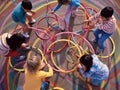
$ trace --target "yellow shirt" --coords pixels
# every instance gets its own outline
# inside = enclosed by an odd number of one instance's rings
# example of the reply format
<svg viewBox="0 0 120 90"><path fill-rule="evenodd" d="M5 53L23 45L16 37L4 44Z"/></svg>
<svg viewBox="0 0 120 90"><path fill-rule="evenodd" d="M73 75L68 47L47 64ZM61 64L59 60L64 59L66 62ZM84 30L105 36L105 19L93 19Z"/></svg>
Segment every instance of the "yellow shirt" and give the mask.
<svg viewBox="0 0 120 90"><path fill-rule="evenodd" d="M39 71L35 73L31 74L31 73L26 70L28 69L25 69L25 84L24 82L23 90L40 90L41 86L42 79L48 77L53 76L53 72L52 68L49 67L49 71L47 72L43 71Z"/></svg>

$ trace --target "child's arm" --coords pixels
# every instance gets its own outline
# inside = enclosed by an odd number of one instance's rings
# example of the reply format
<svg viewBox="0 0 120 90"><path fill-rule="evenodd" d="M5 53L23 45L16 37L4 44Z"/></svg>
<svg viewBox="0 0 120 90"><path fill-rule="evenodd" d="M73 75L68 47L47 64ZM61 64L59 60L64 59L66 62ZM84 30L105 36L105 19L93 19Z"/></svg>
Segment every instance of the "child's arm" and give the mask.
<svg viewBox="0 0 120 90"><path fill-rule="evenodd" d="M58 4L53 10L53 12L56 12L62 5L63 4Z"/></svg>
<svg viewBox="0 0 120 90"><path fill-rule="evenodd" d="M100 12L99 12L94 15L88 18L90 19L87 20L91 21L95 20L99 18L100 18Z"/></svg>
<svg viewBox="0 0 120 90"><path fill-rule="evenodd" d="M35 15L36 12L31 10L27 12L31 14L31 16Z"/></svg>
<svg viewBox="0 0 120 90"><path fill-rule="evenodd" d="M48 77L53 76L53 70L49 64L47 65L49 69L49 71L48 72L42 71L40 71L40 75L39 76L43 78L44 78Z"/></svg>
<svg viewBox="0 0 120 90"><path fill-rule="evenodd" d="M81 64L78 64L78 68L82 68Z"/></svg>
<svg viewBox="0 0 120 90"><path fill-rule="evenodd" d="M98 22L100 18L100 12L99 12L94 15L90 17L88 18L90 19L84 20L84 22L85 24L91 28L94 28L97 21Z"/></svg>

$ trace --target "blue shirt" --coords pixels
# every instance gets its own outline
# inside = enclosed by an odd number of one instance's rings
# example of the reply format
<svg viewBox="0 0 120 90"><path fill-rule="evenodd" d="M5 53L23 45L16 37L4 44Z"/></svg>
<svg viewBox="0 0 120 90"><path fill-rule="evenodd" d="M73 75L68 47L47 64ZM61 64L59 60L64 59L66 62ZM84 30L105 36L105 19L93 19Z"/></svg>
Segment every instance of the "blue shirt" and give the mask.
<svg viewBox="0 0 120 90"><path fill-rule="evenodd" d="M70 0L70 4L69 2L70 7L74 7L78 8L80 5L80 0ZM62 4L58 4L53 10L55 13L62 5Z"/></svg>
<svg viewBox="0 0 120 90"><path fill-rule="evenodd" d="M20 2L14 9L12 12L12 18L15 22L25 24L26 17L26 13L22 7L21 4L23 3Z"/></svg>
<svg viewBox="0 0 120 90"><path fill-rule="evenodd" d="M107 79L109 75L109 70L106 64L102 63L95 54L92 55L93 59L93 63L92 67L91 67L89 72L83 72L85 71L81 68L80 70L79 68L79 72L84 76L82 77L87 78L99 80Z"/></svg>

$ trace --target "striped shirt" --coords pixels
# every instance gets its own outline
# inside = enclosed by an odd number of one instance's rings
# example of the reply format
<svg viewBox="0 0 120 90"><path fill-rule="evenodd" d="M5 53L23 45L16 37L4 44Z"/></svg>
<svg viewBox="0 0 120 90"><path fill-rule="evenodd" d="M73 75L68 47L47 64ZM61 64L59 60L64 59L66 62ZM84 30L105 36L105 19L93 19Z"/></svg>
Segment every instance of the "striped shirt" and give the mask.
<svg viewBox="0 0 120 90"><path fill-rule="evenodd" d="M105 32L110 34L116 31L116 20L114 16L112 16L109 20L105 20L101 22L101 23L96 26L96 28L104 31ZM98 13L97 13L93 16L92 16L88 19L91 21L96 20L96 22L99 22L100 18L101 18L100 13L99 11Z"/></svg>
<svg viewBox="0 0 120 90"><path fill-rule="evenodd" d="M7 43L6 40L6 38L11 36L11 34L5 33L4 34L0 36L0 55L2 55L6 56L9 52L10 48Z"/></svg>

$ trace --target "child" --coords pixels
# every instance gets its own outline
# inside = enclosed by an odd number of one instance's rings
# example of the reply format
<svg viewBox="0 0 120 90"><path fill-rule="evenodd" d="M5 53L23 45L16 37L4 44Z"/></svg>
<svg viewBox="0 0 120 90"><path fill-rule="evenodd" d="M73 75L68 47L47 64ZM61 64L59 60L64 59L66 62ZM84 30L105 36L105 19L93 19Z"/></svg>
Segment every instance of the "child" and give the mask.
<svg viewBox="0 0 120 90"><path fill-rule="evenodd" d="M50 65L49 64L47 65L49 69L49 71L47 72L41 70L39 70L43 68L45 64L42 62L40 62L40 59L35 56L33 56L32 59L26 61L25 68L25 82L23 88L23 90L47 90L45 88L47 87L44 87L45 83L46 82L42 82L43 79L47 77L53 76L53 71Z"/></svg>
<svg viewBox="0 0 120 90"><path fill-rule="evenodd" d="M113 15L114 11L112 7L107 6L100 11L102 12L99 12L93 16L88 19L90 20L85 20L85 22L90 22L96 20L96 22L101 22L101 24L97 24L99 25L95 28L97 28L94 32L94 34L95 38L94 43L97 43L99 45L99 49L98 49L97 53L99 53L103 51L105 47L104 43L106 39L110 37L116 30L116 21L114 16Z"/></svg>
<svg viewBox="0 0 120 90"><path fill-rule="evenodd" d="M0 38L0 55L9 56L17 57L18 56L18 52L15 51L19 48L20 48L25 41L25 37L21 34L16 33L12 35L9 33L5 33L1 35Z"/></svg>
<svg viewBox="0 0 120 90"><path fill-rule="evenodd" d="M74 17L77 9L80 5L80 0L56 0L58 1L58 5L53 9L53 12L55 12L63 5L68 5L64 19L66 24L67 23L69 26L69 20L71 15ZM65 29L62 29L62 31L65 31Z"/></svg>
<svg viewBox="0 0 120 90"><path fill-rule="evenodd" d="M12 17L13 21L22 26L23 28L23 32L22 33L27 39L29 37L28 33L29 29L28 30L29 25L31 25L35 23L36 22L35 19L32 18L35 13L36 12L31 11L32 7L32 4L30 0L22 0L22 2L21 2L16 6L12 12ZM27 24L26 20L27 18L29 22Z"/></svg>
<svg viewBox="0 0 120 90"><path fill-rule="evenodd" d="M98 58L95 54L91 55L88 55L87 54L83 55L80 59L80 64L78 65L79 71L83 76L83 77L91 80L92 85L98 85L96 86L100 85L101 81L107 79L109 75L109 71L107 65L103 64Z"/></svg>

